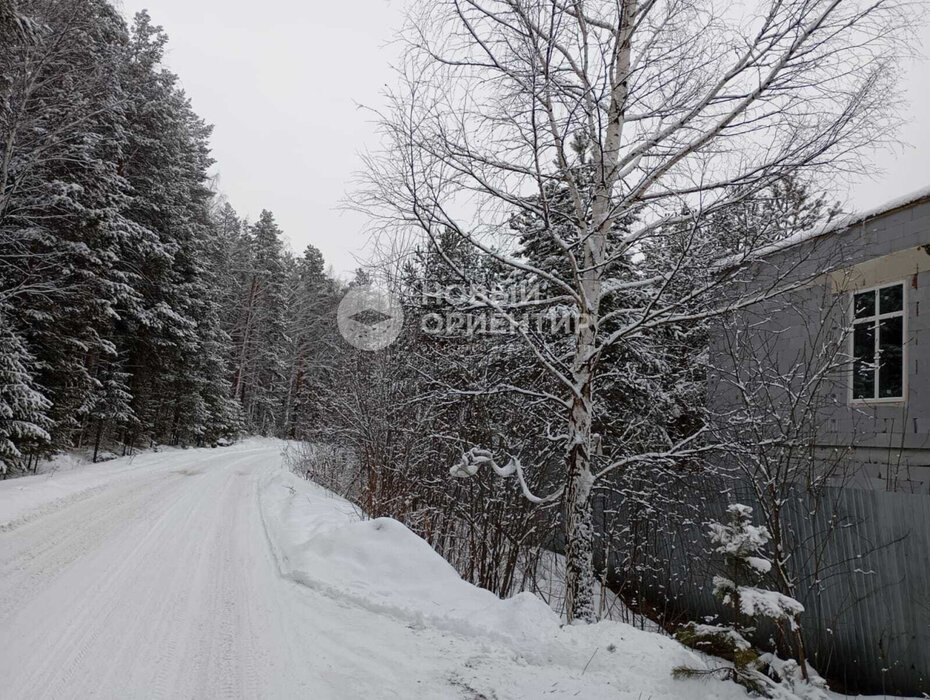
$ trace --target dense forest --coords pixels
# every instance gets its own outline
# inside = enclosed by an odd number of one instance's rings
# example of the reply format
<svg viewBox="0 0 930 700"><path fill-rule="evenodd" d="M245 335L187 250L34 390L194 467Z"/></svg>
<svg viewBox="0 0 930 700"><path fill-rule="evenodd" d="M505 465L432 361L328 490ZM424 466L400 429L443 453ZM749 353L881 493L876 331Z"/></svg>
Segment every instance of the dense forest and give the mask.
<svg viewBox="0 0 930 700"><path fill-rule="evenodd" d="M5 11L0 66L0 443L2 472L33 468L38 459L63 449L82 446L128 450L157 443L203 445L251 432L274 436L293 433L309 400L305 383L312 362L305 347L309 313L334 292L319 251L311 246L298 257L287 251L272 213L264 211L256 222L243 221L211 186L210 127L194 112L175 75L161 64L168 37L143 11L129 25L106 0L73 0L64 2L26 2Z"/></svg>

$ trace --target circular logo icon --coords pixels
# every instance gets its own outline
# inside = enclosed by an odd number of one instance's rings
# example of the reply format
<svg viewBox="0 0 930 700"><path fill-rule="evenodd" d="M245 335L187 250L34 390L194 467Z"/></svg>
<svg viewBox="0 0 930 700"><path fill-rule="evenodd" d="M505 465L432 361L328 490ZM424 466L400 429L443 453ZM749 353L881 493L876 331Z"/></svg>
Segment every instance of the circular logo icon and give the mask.
<svg viewBox="0 0 930 700"><path fill-rule="evenodd" d="M369 286L353 287L341 301L337 313L337 322L341 335L352 346L365 351L377 351L393 343L400 334L403 324L403 312L400 304L396 298L388 292Z"/></svg>

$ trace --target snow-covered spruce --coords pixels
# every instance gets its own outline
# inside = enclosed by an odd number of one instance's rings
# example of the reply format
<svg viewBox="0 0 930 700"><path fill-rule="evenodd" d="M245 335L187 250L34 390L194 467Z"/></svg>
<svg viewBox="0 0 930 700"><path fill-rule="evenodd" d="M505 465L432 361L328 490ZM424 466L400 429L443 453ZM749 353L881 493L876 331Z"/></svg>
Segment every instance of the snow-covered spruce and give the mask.
<svg viewBox="0 0 930 700"><path fill-rule="evenodd" d="M127 22L109 0L64 0L52 4L0 1L0 75L0 293L5 329L16 338L17 348L5 341L3 362L11 369L21 356L32 358L15 371L39 408L33 418L18 420L15 407L8 410L2 457L8 471L35 470L39 458L68 449L113 450L125 454L153 444L210 445L228 441L243 431L289 435L318 418L320 356L333 346L321 329L340 285L325 275L322 255L310 245L298 260L283 246L282 233L268 211L250 226L214 191L209 173L211 128L196 115L173 73L162 65L168 38L145 11Z"/></svg>
<svg viewBox="0 0 930 700"><path fill-rule="evenodd" d="M684 626L675 636L686 645L729 660L733 665L716 670L766 697L781 698L825 699L826 682L801 660L782 660L772 653L763 654L755 650L747 639L754 631L758 623L764 620L786 627L789 635L798 631L798 618L804 611L803 604L777 591L765 589L763 583L772 566L764 551L770 540L770 534L764 526L755 525L752 520L752 508L742 504L731 504L727 509L728 519L726 523L714 522L708 523L708 537L716 552L723 556L726 575L713 577L713 593L732 612L733 625L701 625L693 623ZM704 675L706 671L681 667L674 672L681 677Z"/></svg>
<svg viewBox="0 0 930 700"><path fill-rule="evenodd" d="M766 527L752 524L752 508L741 504L732 504L726 509L730 518L728 523L710 523L708 536L716 551L724 556L728 576L715 576L713 580L713 593L726 605L734 609L738 625L742 615L749 619L764 618L787 623L795 629L797 617L804 612L803 605L796 600L775 591L763 589L751 584L758 581L772 569L771 561L762 554L771 538Z"/></svg>
<svg viewBox="0 0 930 700"><path fill-rule="evenodd" d="M35 388L29 366L32 361L21 340L12 331L2 314L0 314L0 474L6 475L9 469L19 463L23 456L22 451L27 446L33 448L48 444L50 423L47 413L51 403Z"/></svg>

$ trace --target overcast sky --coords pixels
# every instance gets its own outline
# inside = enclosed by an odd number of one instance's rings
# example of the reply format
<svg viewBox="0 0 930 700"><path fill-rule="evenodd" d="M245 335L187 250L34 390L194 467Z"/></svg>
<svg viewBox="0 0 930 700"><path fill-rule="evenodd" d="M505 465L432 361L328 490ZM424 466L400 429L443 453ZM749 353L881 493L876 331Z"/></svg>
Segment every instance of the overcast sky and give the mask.
<svg viewBox="0 0 930 700"><path fill-rule="evenodd" d="M370 117L357 104L378 105L381 88L393 79L388 64L393 52L388 43L401 22L402 0L148 0L118 0L127 16L147 7L155 23L163 25L170 37L167 64L178 74L199 115L216 126L212 142L222 190L240 214L254 219L264 207L274 212L294 251L299 253L309 242L318 247L338 274L345 276L357 265L353 256L365 254L364 221L360 215L338 211L339 201L345 196L350 176L359 168L358 152L374 142ZM930 184L930 63L920 62L910 66L904 84L911 105L906 128L898 135L907 145L893 153L877 154L874 180L851 184L846 206L863 210ZM930 54L930 25L921 29L924 52Z"/></svg>

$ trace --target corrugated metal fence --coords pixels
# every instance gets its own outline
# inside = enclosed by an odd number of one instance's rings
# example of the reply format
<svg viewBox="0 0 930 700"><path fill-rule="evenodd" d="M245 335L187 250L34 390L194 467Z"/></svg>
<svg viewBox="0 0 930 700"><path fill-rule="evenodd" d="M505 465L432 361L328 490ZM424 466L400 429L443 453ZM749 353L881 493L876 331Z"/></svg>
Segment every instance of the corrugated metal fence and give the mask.
<svg viewBox="0 0 930 700"><path fill-rule="evenodd" d="M805 606L804 627L807 650L818 670L863 691L917 695L930 692L930 496L853 489L827 488L815 505L811 496L799 492L786 500L782 520L791 542L792 561L799 576L798 597ZM711 593L710 580L721 564L703 550L707 520L724 520L723 511L728 503L739 502L759 508L748 489L728 489L728 493L702 497L694 502L707 517L696 519L669 535L657 537L650 547L663 559L662 574L652 574L646 586L657 600L675 598L675 606L695 619L722 611ZM609 502L600 502L598 510L611 509ZM620 565L611 553L611 567Z"/></svg>

